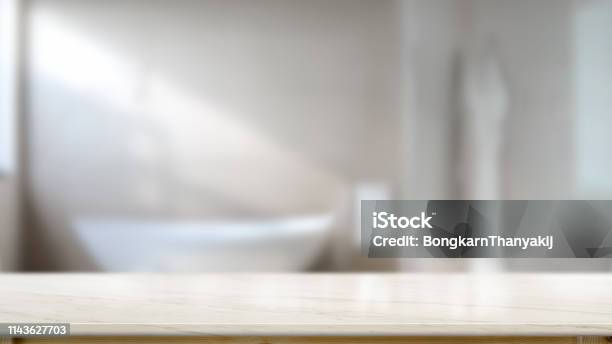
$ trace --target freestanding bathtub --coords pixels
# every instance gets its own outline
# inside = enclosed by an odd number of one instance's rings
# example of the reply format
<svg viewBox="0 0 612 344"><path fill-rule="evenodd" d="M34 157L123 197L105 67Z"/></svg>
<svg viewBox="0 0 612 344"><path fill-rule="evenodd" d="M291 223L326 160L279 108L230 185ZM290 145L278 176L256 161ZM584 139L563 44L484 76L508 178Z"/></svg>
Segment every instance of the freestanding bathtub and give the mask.
<svg viewBox="0 0 612 344"><path fill-rule="evenodd" d="M315 260L321 252L332 225L332 217L328 215L320 215L256 221L163 221L141 220L133 218L91 218L78 220L74 224L75 233L85 250L93 259L100 269L106 271L152 271L175 272L256 271L298 271L308 268Z"/></svg>

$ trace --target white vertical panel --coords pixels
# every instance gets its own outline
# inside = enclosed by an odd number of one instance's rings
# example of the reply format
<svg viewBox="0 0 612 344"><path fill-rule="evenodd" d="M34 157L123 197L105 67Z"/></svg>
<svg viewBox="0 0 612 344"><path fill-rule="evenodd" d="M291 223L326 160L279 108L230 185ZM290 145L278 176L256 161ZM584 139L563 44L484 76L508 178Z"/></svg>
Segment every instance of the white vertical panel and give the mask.
<svg viewBox="0 0 612 344"><path fill-rule="evenodd" d="M612 170L612 160L610 154L612 147L612 140L610 133L612 122L611 110L612 106L612 99L610 91L612 80L612 2L606 1L592 1L581 4L577 11L575 27L575 52L576 74L575 78L576 106L576 134L578 191L581 197L592 198L610 199L612 192L612 181L610 177Z"/></svg>
<svg viewBox="0 0 612 344"><path fill-rule="evenodd" d="M16 153L17 103L17 80L18 42L17 38L18 26L18 8L19 0L0 0L0 271L6 271L15 270L18 266L18 235L17 224L18 202L17 198Z"/></svg>
<svg viewBox="0 0 612 344"><path fill-rule="evenodd" d="M0 174L5 174L14 171L15 167L15 140L16 118L16 101L17 49L17 10L18 0L0 0Z"/></svg>

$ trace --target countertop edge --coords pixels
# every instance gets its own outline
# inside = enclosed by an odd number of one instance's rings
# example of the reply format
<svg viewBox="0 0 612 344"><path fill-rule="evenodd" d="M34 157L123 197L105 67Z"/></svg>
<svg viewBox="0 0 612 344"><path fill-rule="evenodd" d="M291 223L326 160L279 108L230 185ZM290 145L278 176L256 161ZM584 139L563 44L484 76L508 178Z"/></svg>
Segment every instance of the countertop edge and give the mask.
<svg viewBox="0 0 612 344"><path fill-rule="evenodd" d="M250 336L395 336L608 336L612 335L612 324L492 324L488 323L476 324L349 324L345 325L339 324L326 325L322 324L266 324L252 325L220 324L121 324L71 323L71 335L76 336L194 336L207 337L222 336L227 337Z"/></svg>

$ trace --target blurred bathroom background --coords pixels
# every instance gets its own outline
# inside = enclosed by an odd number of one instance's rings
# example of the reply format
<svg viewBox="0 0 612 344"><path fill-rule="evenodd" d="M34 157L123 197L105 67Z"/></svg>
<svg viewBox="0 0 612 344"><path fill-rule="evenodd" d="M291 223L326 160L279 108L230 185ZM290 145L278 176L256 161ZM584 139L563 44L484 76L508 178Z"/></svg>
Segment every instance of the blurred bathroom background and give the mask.
<svg viewBox="0 0 612 344"><path fill-rule="evenodd" d="M600 271L612 268L609 260L518 260L368 259L359 256L359 200L364 199L611 199L612 187L612 0L251 0L0 0L0 271L332 271Z"/></svg>

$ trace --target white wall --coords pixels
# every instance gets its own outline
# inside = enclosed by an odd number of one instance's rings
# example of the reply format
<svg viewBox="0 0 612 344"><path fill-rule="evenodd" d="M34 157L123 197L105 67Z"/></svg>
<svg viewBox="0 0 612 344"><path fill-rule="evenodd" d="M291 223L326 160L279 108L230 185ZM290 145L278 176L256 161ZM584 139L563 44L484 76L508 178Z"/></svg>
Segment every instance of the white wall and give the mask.
<svg viewBox="0 0 612 344"><path fill-rule="evenodd" d="M508 84L510 107L504 131L505 139L502 155L501 197L508 199L560 199L572 197L575 187L574 129L573 31L573 0L514 0L471 0L467 1L447 0L425 1L409 0L404 2L405 59L408 63L404 129L407 164L402 175L407 177L402 184L404 198L431 199L462 197L459 174L458 129L462 120L458 97L461 60L492 41Z"/></svg>
<svg viewBox="0 0 612 344"><path fill-rule="evenodd" d="M574 101L573 86L573 0L544 0L540 1L522 0L509 1L501 0L473 0L470 4L471 8L463 24L466 40L464 44L468 48L490 39L494 40L502 67L507 78L510 100L510 111L506 127L506 146L503 156L502 197L509 199L563 199L572 197L575 186L575 166L573 132Z"/></svg>
<svg viewBox="0 0 612 344"><path fill-rule="evenodd" d="M511 109L507 125L502 182L504 198L535 199L566 198L574 189L572 50L572 0L375 1L371 0L264 0L146 1L101 1L31 0L29 17L28 112L30 187L38 241L37 251L47 253L33 265L80 268L87 265L68 228L76 217L114 215L178 217L237 217L321 211L341 207L354 182L366 180L401 185L403 199L457 198L456 128L459 112L456 102L456 73L460 55L492 37L497 41L499 59L507 75Z"/></svg>
<svg viewBox="0 0 612 344"><path fill-rule="evenodd" d="M575 168L573 129L573 52L572 33L574 2L570 0L466 0L445 0L425 1L414 0L405 2L405 57L407 64L403 129L408 159L403 167L402 199L455 199L462 197L459 173L458 129L462 120L458 97L461 60L493 40L508 85L510 101L508 119L504 127L505 139L502 155L501 199L557 199L572 198L575 186ZM427 271L467 269L468 261L437 260L407 260L402 263L403 268ZM566 262L556 263L526 261L520 264L507 264L508 268L525 269L554 269L570 266ZM580 268L591 268L596 264L583 264Z"/></svg>
<svg viewBox="0 0 612 344"><path fill-rule="evenodd" d="M577 142L576 157L578 170L577 177L580 196L589 199L610 199L612 192L612 181L609 177L612 173L612 159L609 158L612 139L610 132L612 125L612 117L609 112L612 107L612 98L609 91L612 80L612 2L602 0L577 3L577 7L574 32L575 58L576 129L575 133Z"/></svg>
<svg viewBox="0 0 612 344"><path fill-rule="evenodd" d="M19 14L18 1L14 0L0 0L0 113L0 174L11 174L15 172L16 168L15 147L16 137L15 133L16 123L16 107L17 55L18 28Z"/></svg>
<svg viewBox="0 0 612 344"><path fill-rule="evenodd" d="M402 3L403 70L402 119L402 152L404 156L402 170L402 199L444 199L456 197L452 183L455 171L451 167L453 156L453 119L456 114L453 102L455 90L453 88L455 63L460 50L461 34L457 27L460 4L457 0L438 0L434 1L408 0Z"/></svg>
<svg viewBox="0 0 612 344"><path fill-rule="evenodd" d="M399 39L397 2L360 0L265 0L147 1L91 1L32 0L29 11L28 117L30 186L38 243L49 243L36 249L43 253L34 266L88 267L69 229L75 219L85 216L151 216L181 218L206 217L239 217L331 211L342 206L354 180L370 179L394 182L396 175L397 144Z"/></svg>
<svg viewBox="0 0 612 344"><path fill-rule="evenodd" d="M18 213L18 199L17 188L18 184L16 150L17 94L17 79L16 66L17 56L18 0L0 0L0 270L16 270L19 266L19 236L17 223Z"/></svg>

